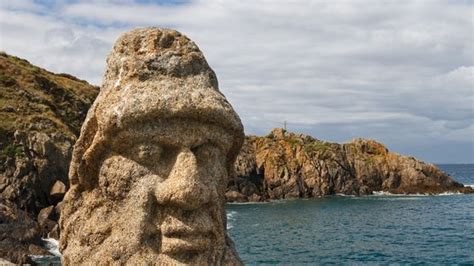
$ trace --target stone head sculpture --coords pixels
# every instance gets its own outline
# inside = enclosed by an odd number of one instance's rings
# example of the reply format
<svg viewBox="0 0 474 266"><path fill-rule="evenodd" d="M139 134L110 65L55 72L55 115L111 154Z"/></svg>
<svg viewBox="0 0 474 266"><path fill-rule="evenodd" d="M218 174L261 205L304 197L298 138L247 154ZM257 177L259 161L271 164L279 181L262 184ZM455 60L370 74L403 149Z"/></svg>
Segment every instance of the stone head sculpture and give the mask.
<svg viewBox="0 0 474 266"><path fill-rule="evenodd" d="M241 264L230 239L226 233L225 199L224 195L228 177L233 170L233 164L243 141L243 128L238 116L218 89L216 76L195 44L186 37L173 30L153 28L129 31L119 38L107 60L107 68L100 93L89 111L74 150L69 176L71 188L67 193L63 202L60 222L61 236L60 247L63 253L62 262L67 265L73 264Z"/></svg>

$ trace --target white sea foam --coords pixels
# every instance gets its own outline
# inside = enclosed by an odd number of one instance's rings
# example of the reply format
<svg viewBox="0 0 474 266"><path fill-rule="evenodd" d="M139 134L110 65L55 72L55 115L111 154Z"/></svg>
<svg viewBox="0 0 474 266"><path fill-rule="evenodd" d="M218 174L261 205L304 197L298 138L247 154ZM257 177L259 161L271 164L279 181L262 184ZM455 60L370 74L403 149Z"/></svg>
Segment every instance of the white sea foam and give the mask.
<svg viewBox="0 0 474 266"><path fill-rule="evenodd" d="M273 202L286 201L288 200L270 200L272 201L258 202L229 202L225 204L236 205L250 205L267 204Z"/></svg>
<svg viewBox="0 0 474 266"><path fill-rule="evenodd" d="M446 192L435 195L433 196L445 196L456 195L460 195L464 194L458 191L456 192Z"/></svg>
<svg viewBox="0 0 474 266"><path fill-rule="evenodd" d="M461 195L462 193L458 191L450 192L445 192L437 194L425 194L421 193L409 194L396 194L384 191L373 191L373 194L370 196L382 196L401 197L408 197L406 196L413 197L417 197L436 196L446 196L457 195Z"/></svg>
<svg viewBox="0 0 474 266"><path fill-rule="evenodd" d="M337 193L334 195L344 197L357 197L354 195L350 195L341 193Z"/></svg>
<svg viewBox="0 0 474 266"><path fill-rule="evenodd" d="M57 240L53 238L42 238L44 246L48 251L56 256L62 256L62 255L59 250L59 244Z"/></svg>
<svg viewBox="0 0 474 266"><path fill-rule="evenodd" d="M42 244L45 249L49 251L49 252L54 255L29 255L30 258L35 262L41 265L60 265L60 258L62 255L59 250L59 244L57 240L52 238L42 238L43 243Z"/></svg>
<svg viewBox="0 0 474 266"><path fill-rule="evenodd" d="M44 255L28 255L28 257L29 257L35 262L37 262L43 259L53 258L56 256Z"/></svg>
<svg viewBox="0 0 474 266"><path fill-rule="evenodd" d="M226 215L227 215L227 229L229 229L233 228L233 225L230 223L235 221L235 217L234 216L238 213L235 211L228 211Z"/></svg>
<svg viewBox="0 0 474 266"><path fill-rule="evenodd" d="M373 191L373 194L370 196L394 196L398 197L415 196L430 196L427 194L419 194L421 193L413 194L396 194L384 191Z"/></svg>

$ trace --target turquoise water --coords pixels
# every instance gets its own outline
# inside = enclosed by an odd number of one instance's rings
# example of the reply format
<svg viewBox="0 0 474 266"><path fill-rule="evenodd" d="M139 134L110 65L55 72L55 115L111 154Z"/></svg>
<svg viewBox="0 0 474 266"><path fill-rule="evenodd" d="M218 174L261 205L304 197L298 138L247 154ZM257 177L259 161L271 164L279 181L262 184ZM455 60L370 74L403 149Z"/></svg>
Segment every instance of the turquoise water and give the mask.
<svg viewBox="0 0 474 266"><path fill-rule="evenodd" d="M474 264L474 195L442 195L440 196L385 196L347 197L337 196L319 199L285 201L255 204L231 204L227 206L229 225L229 233L233 239L240 255L244 262L249 265L262 264L371 264L389 263L402 264ZM474 165L439 165L439 167L459 181L466 184L474 184Z"/></svg>

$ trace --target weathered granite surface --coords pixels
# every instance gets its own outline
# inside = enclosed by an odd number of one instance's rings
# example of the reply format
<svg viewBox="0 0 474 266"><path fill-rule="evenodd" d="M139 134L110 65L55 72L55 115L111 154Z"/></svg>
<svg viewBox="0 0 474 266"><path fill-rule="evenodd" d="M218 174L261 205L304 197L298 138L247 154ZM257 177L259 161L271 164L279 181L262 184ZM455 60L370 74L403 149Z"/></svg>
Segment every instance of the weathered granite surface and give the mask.
<svg viewBox="0 0 474 266"><path fill-rule="evenodd" d="M107 68L100 93L89 111L74 149L69 175L70 187L63 201L60 221L62 260L63 265L92 264L186 264L201 265L242 264L226 232L225 193L227 181L244 138L243 127L238 116L218 89L216 76L195 44L177 31L157 28L145 28L127 32L119 38L107 60Z"/></svg>

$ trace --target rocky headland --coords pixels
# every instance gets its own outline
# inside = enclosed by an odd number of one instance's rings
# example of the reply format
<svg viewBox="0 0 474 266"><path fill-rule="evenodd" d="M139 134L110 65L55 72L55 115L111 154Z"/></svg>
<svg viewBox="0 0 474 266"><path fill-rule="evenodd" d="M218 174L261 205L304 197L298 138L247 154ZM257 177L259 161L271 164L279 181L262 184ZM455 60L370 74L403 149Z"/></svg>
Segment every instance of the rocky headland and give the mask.
<svg viewBox="0 0 474 266"><path fill-rule="evenodd" d="M355 139L348 143L340 144L322 141L306 135L292 133L282 129L275 129L265 137L247 136L235 165L236 176L228 183L227 200L231 202L261 201L282 199L320 197L328 195L342 194L347 195L368 195L380 191L396 194L438 194L447 192L460 193L473 193L474 190L455 181L434 165L422 162L413 157L403 156L393 152L389 152L385 146L373 140L363 139Z"/></svg>
<svg viewBox="0 0 474 266"><path fill-rule="evenodd" d="M98 88L67 74L56 74L35 66L20 58L0 53L0 236L0 257L16 263L28 262L27 254L45 255L47 251L41 248L41 237L59 237L58 219L60 203L69 185L67 177L72 153L72 148L78 136L83 121L90 106L98 93Z"/></svg>

